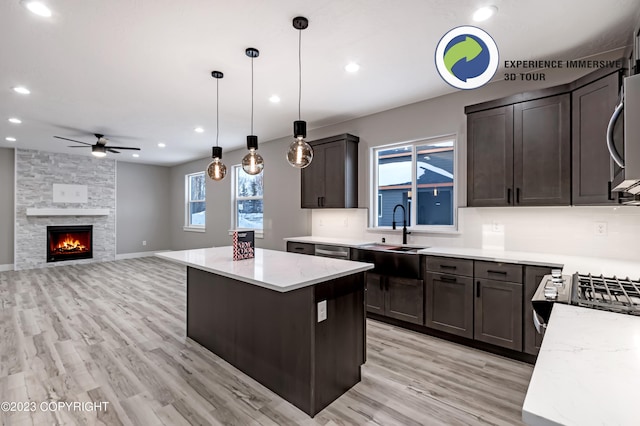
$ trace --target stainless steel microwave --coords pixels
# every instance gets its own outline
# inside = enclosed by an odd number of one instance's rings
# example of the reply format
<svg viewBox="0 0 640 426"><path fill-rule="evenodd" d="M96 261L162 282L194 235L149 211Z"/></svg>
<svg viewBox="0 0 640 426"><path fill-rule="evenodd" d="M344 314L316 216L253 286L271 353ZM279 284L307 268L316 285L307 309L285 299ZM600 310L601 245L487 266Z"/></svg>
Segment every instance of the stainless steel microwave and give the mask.
<svg viewBox="0 0 640 426"><path fill-rule="evenodd" d="M616 107L610 120L607 132L607 144L611 157L615 163L616 172L613 180L612 191L625 192L634 195L640 195L640 73L624 78L620 104ZM623 135L616 134L616 123L621 117L623 121ZM625 203L640 205L640 201L632 199Z"/></svg>

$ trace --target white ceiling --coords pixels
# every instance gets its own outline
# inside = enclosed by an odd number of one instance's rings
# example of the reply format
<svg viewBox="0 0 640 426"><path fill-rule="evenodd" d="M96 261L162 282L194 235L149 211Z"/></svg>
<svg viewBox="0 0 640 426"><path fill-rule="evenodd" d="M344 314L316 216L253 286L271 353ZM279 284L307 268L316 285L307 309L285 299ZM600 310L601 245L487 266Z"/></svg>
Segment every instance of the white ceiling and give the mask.
<svg viewBox="0 0 640 426"><path fill-rule="evenodd" d="M250 131L250 59L244 55L245 47L258 47L261 56L255 60L255 133L262 142L290 135L297 112L298 83L297 54L298 32L291 26L291 18L301 14L310 20L309 28L302 33L302 118L315 128L434 97L453 91L436 73L433 57L436 44L445 32L458 25L473 24L489 32L497 42L502 59L570 59L581 58L629 45L640 13L640 0L539 0L535 1L479 0L279 0L275 1L161 0L45 0L54 12L49 20L32 14L16 0L0 1L0 147L19 147L89 155L90 150L66 148L72 143L52 138L56 135L94 143L93 133L105 133L113 145L141 146L140 158L134 159L129 151L113 156L119 160L171 165L210 155L210 148L215 142L215 81L209 74L214 69L226 74L220 82L220 145L226 150L243 146ZM495 4L500 12L490 20L476 25L470 18L476 6ZM362 65L358 74L348 74L343 67L351 60ZM12 92L12 86L25 85L33 92L26 97ZM23 119L23 125L13 125L6 121L12 115ZM277 93L283 101L273 105L267 99ZM197 125L206 128L202 135L192 131ZM18 138L16 143L5 142L6 135ZM168 144L164 149L156 147L159 141Z"/></svg>

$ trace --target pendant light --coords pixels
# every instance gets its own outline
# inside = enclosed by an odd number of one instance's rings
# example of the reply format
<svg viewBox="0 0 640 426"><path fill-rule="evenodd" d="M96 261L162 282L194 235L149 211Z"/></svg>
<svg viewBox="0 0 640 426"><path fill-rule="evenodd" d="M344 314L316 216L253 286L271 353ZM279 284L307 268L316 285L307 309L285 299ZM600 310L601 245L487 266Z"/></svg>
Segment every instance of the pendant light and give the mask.
<svg viewBox="0 0 640 426"><path fill-rule="evenodd" d="M257 153L258 145L258 139L256 135L253 135L253 121L254 99L254 86L253 59L259 56L259 51L254 48L247 48L245 52L247 56L251 58L251 131L251 135L247 136L247 149L249 149L249 153L245 155L242 161L242 168L247 174L256 175L262 171L264 167L264 162L262 157Z"/></svg>
<svg viewBox="0 0 640 426"><path fill-rule="evenodd" d="M222 163L222 147L218 147L219 129L219 80L223 78L223 73L219 71L212 71L211 76L216 79L216 146L212 147L212 155L213 161L207 166L207 173L210 178L216 181L220 181L225 177L227 170L226 166Z"/></svg>
<svg viewBox="0 0 640 426"><path fill-rule="evenodd" d="M302 84L301 71L301 32L308 27L308 19L300 16L293 19L293 27L299 31L299 47L298 51L299 61L299 85L298 120L294 121L293 128L294 141L289 146L287 154L287 160L291 166L302 169L309 166L313 158L313 148L305 141L306 135L306 121L301 121L301 88Z"/></svg>

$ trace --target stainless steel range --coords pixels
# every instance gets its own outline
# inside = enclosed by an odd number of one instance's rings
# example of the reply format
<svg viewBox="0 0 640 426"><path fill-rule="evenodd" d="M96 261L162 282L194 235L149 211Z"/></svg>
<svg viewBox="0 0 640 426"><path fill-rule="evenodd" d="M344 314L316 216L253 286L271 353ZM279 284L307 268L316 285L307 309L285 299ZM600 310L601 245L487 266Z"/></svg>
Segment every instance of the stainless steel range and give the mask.
<svg viewBox="0 0 640 426"><path fill-rule="evenodd" d="M640 315L640 281L633 281L628 278L624 279L620 279L616 277L610 278L598 276L574 274L571 292L571 304L586 307L605 310L615 312L636 315Z"/></svg>
<svg viewBox="0 0 640 426"><path fill-rule="evenodd" d="M551 275L544 276L532 299L534 324L539 333L543 333L550 316L552 308L554 303L561 303L615 312L640 316L640 281L627 278L608 277L587 275L576 273L572 275L562 275L560 270L554 270Z"/></svg>

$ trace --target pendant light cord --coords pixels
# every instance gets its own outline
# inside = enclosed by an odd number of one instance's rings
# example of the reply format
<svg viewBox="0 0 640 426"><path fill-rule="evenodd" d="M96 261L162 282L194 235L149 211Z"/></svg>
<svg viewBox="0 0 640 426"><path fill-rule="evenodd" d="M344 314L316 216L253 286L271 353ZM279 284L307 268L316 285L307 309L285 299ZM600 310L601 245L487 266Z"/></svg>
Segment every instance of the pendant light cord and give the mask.
<svg viewBox="0 0 640 426"><path fill-rule="evenodd" d="M253 130L254 108L254 59L255 58L251 57L251 135L255 134L254 133Z"/></svg>
<svg viewBox="0 0 640 426"><path fill-rule="evenodd" d="M216 147L218 147L219 131L219 80L220 79L216 78Z"/></svg>
<svg viewBox="0 0 640 426"><path fill-rule="evenodd" d="M301 120L301 36L302 32L303 31L299 30L299 103L298 108L299 116L299 120Z"/></svg>

